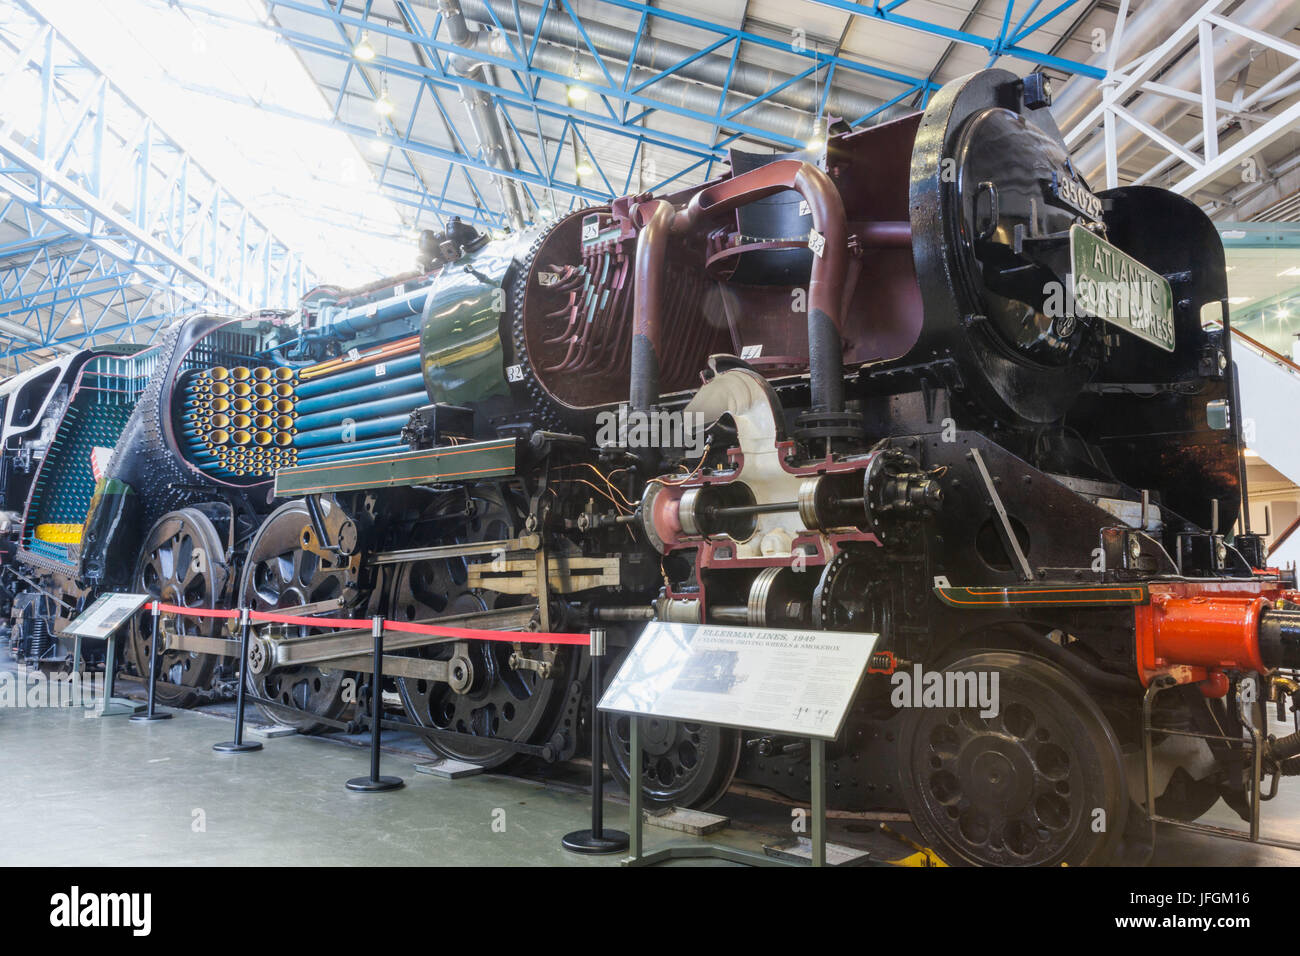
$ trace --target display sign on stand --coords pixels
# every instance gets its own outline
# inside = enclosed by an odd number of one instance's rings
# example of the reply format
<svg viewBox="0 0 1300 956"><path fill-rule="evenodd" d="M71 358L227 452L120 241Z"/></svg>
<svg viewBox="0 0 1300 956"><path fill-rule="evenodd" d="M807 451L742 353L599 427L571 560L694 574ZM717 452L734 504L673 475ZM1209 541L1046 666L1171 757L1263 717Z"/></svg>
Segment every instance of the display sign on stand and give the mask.
<svg viewBox="0 0 1300 956"><path fill-rule="evenodd" d="M599 703L602 711L743 728L809 738L812 764L812 864L825 864L825 741L835 739L842 729L877 640L878 634L757 628L651 622L626 657ZM672 847L647 855L642 855L640 720L631 720L631 850L630 865L642 865L672 858L711 857L768 865L779 862L762 855L716 845Z"/></svg>
<svg viewBox="0 0 1300 956"><path fill-rule="evenodd" d="M116 631L131 618L150 597L146 594L108 593L102 595L73 620L62 633L74 637L73 669L81 668L81 644L83 639L106 640L105 671L105 697L92 713L98 717L128 715L135 714L143 708L135 702L113 696L114 683Z"/></svg>

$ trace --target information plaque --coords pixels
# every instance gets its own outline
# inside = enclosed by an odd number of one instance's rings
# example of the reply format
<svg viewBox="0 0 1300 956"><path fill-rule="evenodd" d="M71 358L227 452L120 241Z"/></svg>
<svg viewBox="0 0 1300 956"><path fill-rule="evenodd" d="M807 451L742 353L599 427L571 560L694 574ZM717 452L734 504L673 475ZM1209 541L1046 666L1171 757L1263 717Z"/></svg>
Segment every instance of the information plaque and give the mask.
<svg viewBox="0 0 1300 956"><path fill-rule="evenodd" d="M105 639L130 618L150 598L148 594L107 593L100 596L74 620L70 623L63 633L84 638L97 639Z"/></svg>
<svg viewBox="0 0 1300 956"><path fill-rule="evenodd" d="M599 704L601 710L747 728L830 740L838 736L879 635L868 633L812 631L651 622L622 663Z"/></svg>
<svg viewBox="0 0 1300 956"><path fill-rule="evenodd" d="M81 644L83 639L106 641L105 660L105 697L90 715L99 717L132 715L143 709L142 705L130 700L114 696L115 673L116 669L115 655L116 641L113 635L151 597L147 594L107 593L102 595L73 620L61 634L75 637L73 656L74 669L79 669L82 663Z"/></svg>

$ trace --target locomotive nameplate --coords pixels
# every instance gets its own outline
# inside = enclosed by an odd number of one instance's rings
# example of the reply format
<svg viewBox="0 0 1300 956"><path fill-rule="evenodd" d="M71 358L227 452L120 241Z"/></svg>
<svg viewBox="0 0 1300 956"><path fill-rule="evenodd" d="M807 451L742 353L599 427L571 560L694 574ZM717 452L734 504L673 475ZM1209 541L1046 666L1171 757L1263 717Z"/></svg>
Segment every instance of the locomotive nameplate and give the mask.
<svg viewBox="0 0 1300 956"><path fill-rule="evenodd" d="M868 633L793 630L652 622L643 631L598 704L602 710L829 739L838 737L879 635Z"/></svg>
<svg viewBox="0 0 1300 956"><path fill-rule="evenodd" d="M1174 351L1175 342L1172 289L1164 277L1139 262L1112 244L1079 225L1070 228L1070 248L1073 273L1073 294L1075 309L1079 314L1097 317L1167 351Z"/></svg>

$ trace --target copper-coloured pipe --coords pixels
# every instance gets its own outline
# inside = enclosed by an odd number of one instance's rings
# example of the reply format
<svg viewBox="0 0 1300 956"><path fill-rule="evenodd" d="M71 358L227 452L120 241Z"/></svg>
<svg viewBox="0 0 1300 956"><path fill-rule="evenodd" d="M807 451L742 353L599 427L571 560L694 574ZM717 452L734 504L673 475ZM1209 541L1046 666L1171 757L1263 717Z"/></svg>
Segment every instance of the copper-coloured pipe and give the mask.
<svg viewBox="0 0 1300 956"><path fill-rule="evenodd" d="M685 209L677 212L665 199L635 205L633 212L640 229L636 251L631 407L644 410L658 402L658 360L663 348L662 308L668 234L686 235L708 227L739 207L793 188L808 202L815 229L823 239L821 253L814 256L808 296L808 328L811 389L814 409L837 412L843 409L842 341L843 319L840 300L847 273L848 253L848 228L842 198L827 174L812 164L796 160L781 160L712 185L695 194Z"/></svg>

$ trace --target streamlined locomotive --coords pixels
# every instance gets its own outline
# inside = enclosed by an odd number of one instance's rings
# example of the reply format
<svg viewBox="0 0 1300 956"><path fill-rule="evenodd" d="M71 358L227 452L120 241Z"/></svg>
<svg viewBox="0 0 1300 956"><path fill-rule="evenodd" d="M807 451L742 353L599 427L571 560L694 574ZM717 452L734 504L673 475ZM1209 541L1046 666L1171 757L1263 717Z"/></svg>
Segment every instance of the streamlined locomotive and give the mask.
<svg viewBox="0 0 1300 956"><path fill-rule="evenodd" d="M3 388L4 583L13 649L28 661L66 665L65 624L100 591L135 590L191 607L289 609L299 616L369 617L515 631L606 631L617 655L649 620L879 634L870 672L828 762L831 805L854 810L906 810L936 852L953 864L1079 864L1142 858L1152 818L1194 820L1221 798L1249 820L1265 779L1297 772L1300 737L1268 738L1264 703L1294 693L1300 623L1293 575L1267 567L1260 537L1251 533L1227 311L1225 260L1214 225L1187 199L1149 186L1092 192L1076 171L1052 119L1044 80L991 69L947 84L920 114L834 135L819 154L733 155L729 174L672 195L633 195L494 242L461 222L422 237L420 270L356 290L315 289L294 313L186 317L150 349L90 349L11 379ZM435 751L486 766L566 760L590 733L604 733L613 775L628 780L627 718L586 726L584 653L564 645L410 638L390 645L392 687ZM199 650L225 623L182 617L156 648L142 625L126 641L137 670L158 655L161 699L182 706L227 692L242 675L272 718L307 733L340 725L356 706L342 688L367 662L356 639L298 625L260 628L246 663ZM798 799L808 791L808 756L797 738L662 720L642 733L648 800L707 807L739 778ZM996 716L950 701L897 707L895 673L997 676Z"/></svg>

